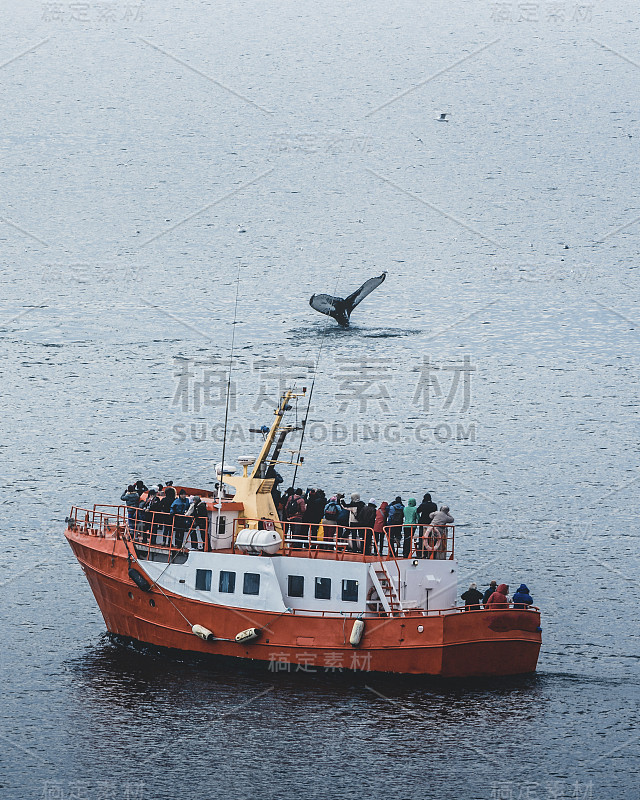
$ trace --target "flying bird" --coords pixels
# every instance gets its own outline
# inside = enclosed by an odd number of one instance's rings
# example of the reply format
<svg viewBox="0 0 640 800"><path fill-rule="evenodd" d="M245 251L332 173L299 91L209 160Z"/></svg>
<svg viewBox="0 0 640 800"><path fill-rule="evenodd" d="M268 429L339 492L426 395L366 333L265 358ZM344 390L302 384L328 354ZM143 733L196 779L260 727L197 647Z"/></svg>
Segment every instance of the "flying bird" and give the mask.
<svg viewBox="0 0 640 800"><path fill-rule="evenodd" d="M379 286L382 284L386 277L387 273L385 270L381 275L368 280L354 292L345 299L325 294L315 294L310 298L309 303L312 308L317 311L333 318L343 327L349 327L351 313L358 304Z"/></svg>

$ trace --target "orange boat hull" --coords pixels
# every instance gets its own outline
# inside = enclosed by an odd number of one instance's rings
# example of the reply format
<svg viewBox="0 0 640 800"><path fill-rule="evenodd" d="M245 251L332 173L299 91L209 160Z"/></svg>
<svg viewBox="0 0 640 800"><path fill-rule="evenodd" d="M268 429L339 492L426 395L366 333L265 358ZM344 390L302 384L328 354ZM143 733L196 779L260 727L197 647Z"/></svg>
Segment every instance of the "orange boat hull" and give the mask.
<svg viewBox="0 0 640 800"><path fill-rule="evenodd" d="M479 611L426 616L409 612L406 617L365 618L365 631L358 648L348 644L354 620L338 616L312 616L299 613L279 615L272 612L247 610L190 600L154 587L151 592L143 592L129 577L126 545L122 541L86 535L76 530L66 530L66 536L87 578L110 632L153 645L186 651L266 662L273 671L351 670L462 677L509 675L535 672L541 643L540 616L537 611L510 609L499 611ZM235 635L249 628L262 628L261 637L249 643L236 643ZM196 623L215 633L216 641L204 641L193 634L191 628Z"/></svg>

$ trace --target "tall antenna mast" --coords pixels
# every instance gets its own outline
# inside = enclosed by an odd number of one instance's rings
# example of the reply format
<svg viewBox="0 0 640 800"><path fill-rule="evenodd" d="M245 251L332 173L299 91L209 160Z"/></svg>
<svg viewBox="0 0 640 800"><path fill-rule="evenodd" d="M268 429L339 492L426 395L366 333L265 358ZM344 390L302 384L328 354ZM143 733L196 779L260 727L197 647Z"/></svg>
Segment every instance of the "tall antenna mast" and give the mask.
<svg viewBox="0 0 640 800"><path fill-rule="evenodd" d="M226 394L224 428L220 478L218 484L216 532L217 535L220 525L220 514L222 503L226 446L226 442L231 385L231 377L234 353L235 335L235 327L237 319L237 311L239 291L239 284L241 264L239 263L236 284L236 291L234 309L234 317L232 325L232 334Z"/></svg>

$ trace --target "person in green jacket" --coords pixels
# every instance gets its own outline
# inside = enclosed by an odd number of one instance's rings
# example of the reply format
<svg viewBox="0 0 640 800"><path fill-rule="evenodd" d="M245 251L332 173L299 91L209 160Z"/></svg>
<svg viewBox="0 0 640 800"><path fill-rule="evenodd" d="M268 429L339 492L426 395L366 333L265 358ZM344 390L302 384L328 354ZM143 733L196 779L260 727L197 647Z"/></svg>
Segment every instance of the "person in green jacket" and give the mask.
<svg viewBox="0 0 640 800"><path fill-rule="evenodd" d="M404 509L404 529L403 552L403 557L407 558L410 556L412 545L413 534L417 520L417 512L416 501L413 497L408 500L408 504Z"/></svg>

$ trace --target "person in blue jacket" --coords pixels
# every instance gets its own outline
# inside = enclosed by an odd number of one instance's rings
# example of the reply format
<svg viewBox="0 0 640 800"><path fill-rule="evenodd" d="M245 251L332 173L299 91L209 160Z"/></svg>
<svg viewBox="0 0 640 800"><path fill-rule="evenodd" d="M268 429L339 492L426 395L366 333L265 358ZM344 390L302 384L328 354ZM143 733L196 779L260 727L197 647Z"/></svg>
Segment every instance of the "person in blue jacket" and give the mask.
<svg viewBox="0 0 640 800"><path fill-rule="evenodd" d="M512 598L515 607L524 607L528 606L533 605L533 599L529 593L529 589L525 584L521 584L517 590L514 594Z"/></svg>
<svg viewBox="0 0 640 800"><path fill-rule="evenodd" d="M187 498L186 491L183 489L179 491L179 496L173 502L170 508L170 512L173 519L174 529L175 547L182 548L184 537L187 526L187 521L185 517L186 513L189 508L190 504Z"/></svg>

